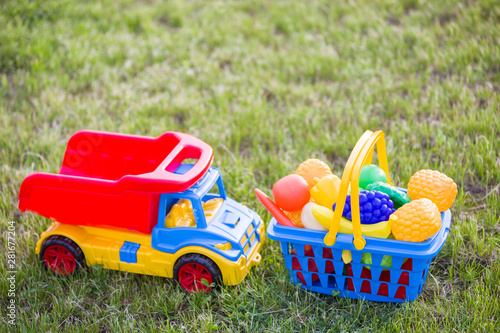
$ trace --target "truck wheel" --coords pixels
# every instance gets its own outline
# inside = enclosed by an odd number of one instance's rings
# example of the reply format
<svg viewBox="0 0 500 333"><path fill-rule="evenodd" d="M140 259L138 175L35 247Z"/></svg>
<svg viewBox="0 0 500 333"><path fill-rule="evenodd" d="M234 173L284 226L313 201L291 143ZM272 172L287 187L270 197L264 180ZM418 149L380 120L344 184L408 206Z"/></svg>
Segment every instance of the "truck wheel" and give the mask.
<svg viewBox="0 0 500 333"><path fill-rule="evenodd" d="M207 292L212 288L212 283L218 283L221 279L221 275L220 270L216 264L211 259L199 254L188 254L181 257L176 263L174 267L174 278L178 281L182 288L191 293L194 293L198 291Z"/></svg>
<svg viewBox="0 0 500 333"><path fill-rule="evenodd" d="M52 236L45 241L42 245L40 253L40 259L45 267L55 274L58 275L68 275L72 274L84 265L85 261L83 252L82 251L75 242L64 236Z"/></svg>

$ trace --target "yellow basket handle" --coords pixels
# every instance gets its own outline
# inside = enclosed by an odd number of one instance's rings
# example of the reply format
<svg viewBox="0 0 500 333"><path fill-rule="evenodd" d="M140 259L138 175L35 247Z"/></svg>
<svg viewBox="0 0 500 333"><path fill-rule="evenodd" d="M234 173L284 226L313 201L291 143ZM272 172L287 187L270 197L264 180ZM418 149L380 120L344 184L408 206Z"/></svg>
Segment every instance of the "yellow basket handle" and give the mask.
<svg viewBox="0 0 500 333"><path fill-rule="evenodd" d="M361 227L359 205L359 178L361 169L363 166L371 163L375 145L377 146L379 165L386 174L388 183L392 185L389 174L384 133L380 131L373 132L368 130L361 137L356 144L348 159L343 173L338 197L335 210L329 232L325 236L324 241L325 245L331 246L335 243L338 230L341 220L350 181L351 183L351 209L354 239L353 244L357 250L361 250L365 247L366 243L361 234Z"/></svg>

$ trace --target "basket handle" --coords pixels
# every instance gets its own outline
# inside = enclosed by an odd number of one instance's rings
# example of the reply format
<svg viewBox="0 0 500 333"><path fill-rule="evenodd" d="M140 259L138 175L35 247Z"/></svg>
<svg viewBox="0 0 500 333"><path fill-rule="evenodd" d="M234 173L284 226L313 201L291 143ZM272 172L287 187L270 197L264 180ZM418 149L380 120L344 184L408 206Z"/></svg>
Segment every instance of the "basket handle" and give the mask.
<svg viewBox="0 0 500 333"><path fill-rule="evenodd" d="M329 232L325 236L324 241L325 245L331 246L335 243L338 230L341 220L350 181L351 183L351 207L353 230L354 239L353 244L357 250L361 250L365 247L366 241L362 238L359 205L359 179L361 168L365 165L370 164L372 159L375 146L377 146L379 165L386 174L388 183L392 185L389 174L384 133L380 131L373 132L368 130L359 139L350 155L345 167L342 177L339 193L335 210Z"/></svg>

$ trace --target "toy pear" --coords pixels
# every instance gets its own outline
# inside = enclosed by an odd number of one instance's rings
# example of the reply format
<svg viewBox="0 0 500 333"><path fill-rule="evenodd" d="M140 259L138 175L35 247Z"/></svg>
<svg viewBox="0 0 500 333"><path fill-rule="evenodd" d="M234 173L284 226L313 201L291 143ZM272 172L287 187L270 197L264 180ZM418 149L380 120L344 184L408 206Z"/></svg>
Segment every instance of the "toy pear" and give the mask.
<svg viewBox="0 0 500 333"><path fill-rule="evenodd" d="M337 201L338 194L340 189L341 181L336 175L331 174L323 177L317 181L317 183L310 191L311 195L316 203L327 208L331 208L333 204Z"/></svg>

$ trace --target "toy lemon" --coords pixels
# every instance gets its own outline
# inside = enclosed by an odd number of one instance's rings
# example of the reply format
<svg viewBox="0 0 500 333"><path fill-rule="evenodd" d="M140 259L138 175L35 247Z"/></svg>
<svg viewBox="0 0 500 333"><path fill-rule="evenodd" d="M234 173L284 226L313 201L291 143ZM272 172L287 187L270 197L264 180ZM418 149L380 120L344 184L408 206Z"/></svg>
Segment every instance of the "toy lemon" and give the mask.
<svg viewBox="0 0 500 333"><path fill-rule="evenodd" d="M429 199L438 206L439 211L446 211L452 206L458 193L457 186L451 178L440 172L432 170L420 170L411 177L407 187L408 194L412 200L423 198Z"/></svg>
<svg viewBox="0 0 500 333"><path fill-rule="evenodd" d="M433 202L425 198L415 200L403 206L392 214L389 221L392 221L392 232L396 240L400 240L414 242L421 242L426 240L439 231L442 222L440 213L437 206Z"/></svg>
<svg viewBox="0 0 500 333"><path fill-rule="evenodd" d="M388 238L391 233L391 226L393 222L389 218L389 221L381 222L374 224L362 224L361 227L362 234L369 237L384 238ZM322 206L317 205L312 208L312 213L318 222L322 224L328 230L332 221L334 212L332 210ZM338 233L353 234L353 229L352 222L344 218L341 218L341 222L339 226Z"/></svg>
<svg viewBox="0 0 500 333"><path fill-rule="evenodd" d="M319 204L325 207L330 208L337 200L338 195L340 188L341 182L340 178L335 175L331 174L319 179L316 184L310 191L311 197Z"/></svg>
<svg viewBox="0 0 500 333"><path fill-rule="evenodd" d="M295 173L300 176L306 180L310 188L316 185L315 178L321 179L325 176L332 174L331 170L328 165L324 162L318 159L308 159L299 165Z"/></svg>

